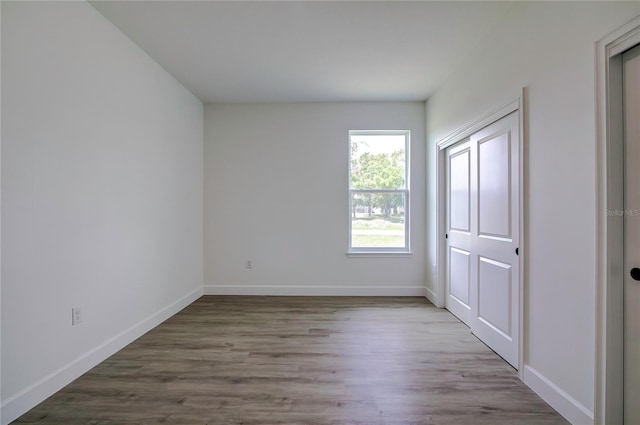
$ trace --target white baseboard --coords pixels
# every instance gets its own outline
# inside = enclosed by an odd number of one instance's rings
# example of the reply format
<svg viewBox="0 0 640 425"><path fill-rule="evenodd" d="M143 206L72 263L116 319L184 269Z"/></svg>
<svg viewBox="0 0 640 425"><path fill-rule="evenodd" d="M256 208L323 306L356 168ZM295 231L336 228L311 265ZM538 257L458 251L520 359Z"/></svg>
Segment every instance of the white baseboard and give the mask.
<svg viewBox="0 0 640 425"><path fill-rule="evenodd" d="M523 378L524 383L529 387L570 422L575 425L589 425L594 423L594 417L593 412L588 409L573 398L531 366L525 366Z"/></svg>
<svg viewBox="0 0 640 425"><path fill-rule="evenodd" d="M350 286L346 285L332 286L278 286L256 285L208 285L204 287L204 295L249 295L272 296L424 296L424 287L420 286Z"/></svg>
<svg viewBox="0 0 640 425"><path fill-rule="evenodd" d="M424 295L434 306L438 306L437 301L437 295L434 291L429 288L425 287L424 290Z"/></svg>
<svg viewBox="0 0 640 425"><path fill-rule="evenodd" d="M17 394L2 402L1 411L2 415L1 420L2 425L6 425L37 405L104 360L180 311L203 295L202 286L178 300L139 322L70 363L66 365Z"/></svg>

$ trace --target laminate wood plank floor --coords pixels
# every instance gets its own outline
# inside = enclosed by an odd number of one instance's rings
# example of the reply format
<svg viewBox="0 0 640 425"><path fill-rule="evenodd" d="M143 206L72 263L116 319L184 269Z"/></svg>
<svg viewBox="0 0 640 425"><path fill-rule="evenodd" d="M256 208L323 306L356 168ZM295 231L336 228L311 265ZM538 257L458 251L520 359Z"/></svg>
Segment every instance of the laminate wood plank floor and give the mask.
<svg viewBox="0 0 640 425"><path fill-rule="evenodd" d="M365 297L253 297L205 296L112 356L14 422L63 425L204 424L364 425L567 424L565 420L519 380L514 369L470 333L469 329L448 312L436 308L423 298Z"/></svg>

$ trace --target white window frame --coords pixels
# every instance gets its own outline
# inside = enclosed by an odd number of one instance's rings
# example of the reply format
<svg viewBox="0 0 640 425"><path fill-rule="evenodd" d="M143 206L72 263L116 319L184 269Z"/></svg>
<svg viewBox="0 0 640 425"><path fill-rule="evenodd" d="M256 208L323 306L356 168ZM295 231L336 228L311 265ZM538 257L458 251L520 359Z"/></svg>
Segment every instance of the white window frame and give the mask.
<svg viewBox="0 0 640 425"><path fill-rule="evenodd" d="M395 256L411 254L410 247L410 149L411 142L410 130L350 130L348 136L348 198L348 245L347 256L376 255L390 255ZM405 137L405 185L404 189L353 189L351 186L351 142L352 136L361 136L365 135L400 135ZM405 202L404 221L404 239L405 243L404 247L352 247L352 217L353 207L352 202L354 193L399 193L404 195Z"/></svg>

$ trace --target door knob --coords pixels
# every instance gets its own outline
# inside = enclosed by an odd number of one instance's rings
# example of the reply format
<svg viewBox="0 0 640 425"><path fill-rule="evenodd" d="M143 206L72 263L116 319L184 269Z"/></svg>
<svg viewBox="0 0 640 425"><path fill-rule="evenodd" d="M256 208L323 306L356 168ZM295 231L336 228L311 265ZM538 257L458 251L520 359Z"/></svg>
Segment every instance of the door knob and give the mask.
<svg viewBox="0 0 640 425"><path fill-rule="evenodd" d="M632 268L630 272L630 276L635 280L638 281L640 281L640 268Z"/></svg>

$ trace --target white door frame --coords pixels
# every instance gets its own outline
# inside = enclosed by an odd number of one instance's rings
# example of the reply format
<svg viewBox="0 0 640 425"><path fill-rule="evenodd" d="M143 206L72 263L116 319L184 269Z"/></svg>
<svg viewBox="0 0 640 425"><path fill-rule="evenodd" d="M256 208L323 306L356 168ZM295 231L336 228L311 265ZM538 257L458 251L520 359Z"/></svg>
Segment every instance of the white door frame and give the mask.
<svg viewBox="0 0 640 425"><path fill-rule="evenodd" d="M519 377L523 379L524 351L524 308L525 268L527 255L525 225L526 198L524 189L526 173L524 161L525 153L525 135L524 104L527 89L523 88L520 94L510 103L490 113L482 115L462 126L446 137L436 143L436 183L437 187L436 202L436 233L437 237L436 248L436 286L435 303L437 307L441 308L445 307L446 279L446 242L444 236L446 232L446 160L445 149L467 138L476 132L506 116L513 112L518 110L519 132L518 136L519 150L519 207L520 215L518 229L520 242L518 259L519 263L519 280L518 355L517 369Z"/></svg>
<svg viewBox="0 0 640 425"><path fill-rule="evenodd" d="M596 310L596 345L594 422L598 424L623 423L623 360L624 356L623 333L624 320L623 303L624 216L610 213L624 210L624 146L622 80L622 52L640 43L640 16L623 26L596 43L596 186Z"/></svg>

